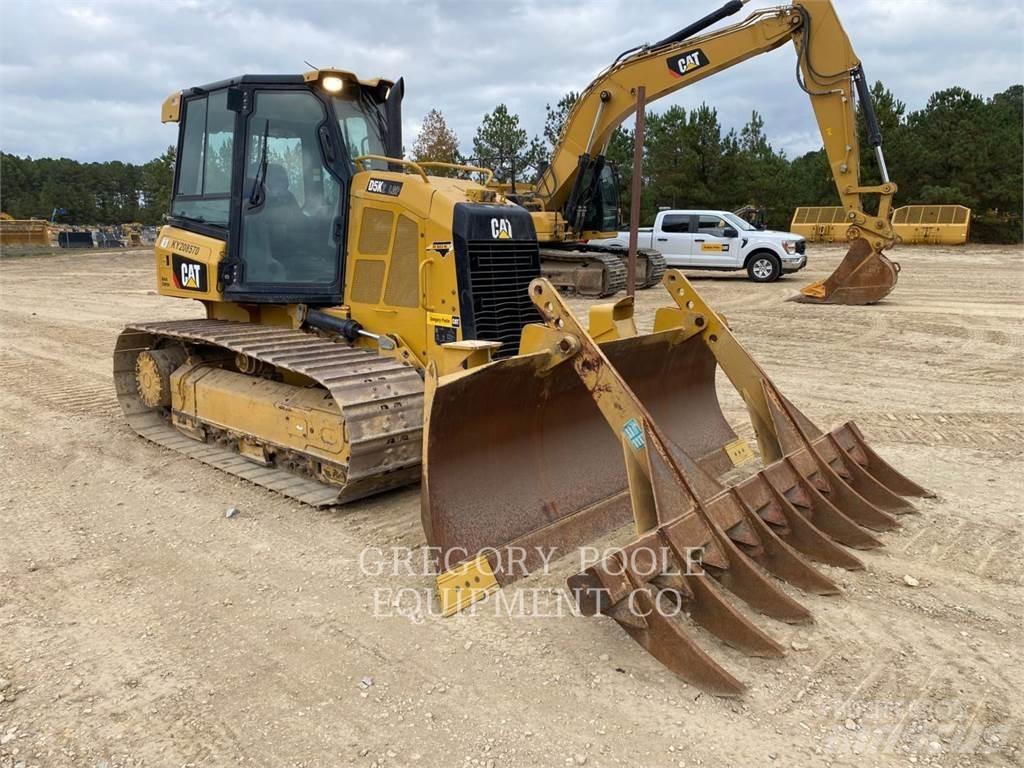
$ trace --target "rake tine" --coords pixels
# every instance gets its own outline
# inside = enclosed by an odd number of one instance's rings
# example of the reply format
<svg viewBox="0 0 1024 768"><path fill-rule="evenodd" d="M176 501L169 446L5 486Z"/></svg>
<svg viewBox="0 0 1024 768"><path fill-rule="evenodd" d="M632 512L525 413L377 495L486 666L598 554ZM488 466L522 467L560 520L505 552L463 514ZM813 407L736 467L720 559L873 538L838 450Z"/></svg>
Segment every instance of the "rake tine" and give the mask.
<svg viewBox="0 0 1024 768"><path fill-rule="evenodd" d="M756 515L766 522L778 538L798 551L816 561L850 570L863 570L864 564L824 534L783 494L779 493L768 476L768 471L777 474L788 469L783 465L776 465L769 470L764 470L736 485L736 491L743 499L744 504L754 510ZM792 474L793 482L800 482Z"/></svg>
<svg viewBox="0 0 1024 768"><path fill-rule="evenodd" d="M767 405L778 435L787 455L791 458L804 451L817 470L818 479L823 480L827 485L835 506L857 522L873 530L883 531L896 529L901 526L895 518L863 497L839 475L818 449L816 441L812 442L802 427L807 417L796 417L800 412L779 393L768 379L763 379L762 385Z"/></svg>
<svg viewBox="0 0 1024 768"><path fill-rule="evenodd" d="M713 537L710 543L716 543L724 559L720 568L706 559L705 564L714 569L714 574L721 583L756 610L785 622L804 622L810 620L810 612L780 590L759 571L725 533L709 512L709 505L694 497L683 484L683 470L668 453L668 449L660 450L665 444L654 434L651 443L653 450L648 451L651 484L662 521L669 517L668 511L682 505L695 510ZM692 536L682 536L682 521L676 520L662 525L661 529L678 560L685 561L685 550L692 545ZM712 553L715 548L709 547L706 554ZM736 516L742 523L742 515Z"/></svg>
<svg viewBox="0 0 1024 768"><path fill-rule="evenodd" d="M829 453L834 453L837 466L830 464L854 490L868 501L881 509L894 514L905 514L917 512L913 505L887 488L870 474L845 451L832 434L827 434L823 441L815 441L816 448L830 448ZM845 472L840 472L841 467Z"/></svg>
<svg viewBox="0 0 1024 768"><path fill-rule="evenodd" d="M829 485L829 499L835 507L842 510L846 515L857 523L874 531L886 531L901 528L900 523L888 513L878 508L858 493L853 487L843 480L821 456L814 451L820 473Z"/></svg>
<svg viewBox="0 0 1024 768"><path fill-rule="evenodd" d="M694 596L693 590L679 573L655 576L653 585L647 584L625 567L630 554L620 549L603 561L568 579L568 583L583 615L603 614L615 620L635 642L683 680L714 695L730 697L742 694L746 687L717 663L686 634L677 615L679 606L692 604ZM661 604L662 597L675 600L671 612L663 611ZM651 538L657 544L657 537L649 537L643 546L649 549Z"/></svg>
<svg viewBox="0 0 1024 768"><path fill-rule="evenodd" d="M774 575L808 593L823 595L837 594L840 590L836 584L818 571L773 531L771 527L748 507L737 491L733 489L732 496L743 511L745 518L758 534L761 541L761 554L752 557L757 563Z"/></svg>
<svg viewBox="0 0 1024 768"><path fill-rule="evenodd" d="M810 513L810 523L841 544L854 549L875 549L882 546L882 542L875 538L827 499L813 482L798 471L792 459L785 458L782 462L792 472L796 479L796 484L780 484L778 479L766 473L766 477L778 494L795 506L807 509ZM800 496L796 500L791 494Z"/></svg>
<svg viewBox="0 0 1024 768"><path fill-rule="evenodd" d="M779 536L794 548L819 562L851 570L861 570L865 568L864 563L840 546L808 519L790 502L788 498L766 479L764 480L787 523L788 532ZM856 525L852 524L854 528L863 533Z"/></svg>
<svg viewBox="0 0 1024 768"><path fill-rule="evenodd" d="M648 588L633 592L637 611L644 614L641 625L631 621L623 621L619 614L629 608L617 606L610 614L632 639L665 666L685 681L711 694L724 697L737 697L746 690L745 686L722 667L696 644L684 631L678 619L662 614Z"/></svg>
<svg viewBox="0 0 1024 768"><path fill-rule="evenodd" d="M809 505L812 524L839 543L855 549L873 549L883 546L882 542L858 524L840 509L811 482L799 475L798 487L803 493ZM781 493L785 493L781 488L775 487ZM792 467L792 461L786 460Z"/></svg>
<svg viewBox="0 0 1024 768"><path fill-rule="evenodd" d="M838 444L846 453L880 483L887 487L892 492L905 497L933 498L935 494L906 477L878 455L866 442L858 426L852 421L832 431Z"/></svg>
<svg viewBox="0 0 1024 768"><path fill-rule="evenodd" d="M784 648L744 616L721 596L711 580L703 576L684 576L694 595L693 601L688 605L691 618L702 627L732 647L748 655L762 657L784 657Z"/></svg>
<svg viewBox="0 0 1024 768"><path fill-rule="evenodd" d="M802 623L812 620L809 611L780 590L754 566L750 559L725 535L713 520L708 519L708 524L714 537L712 541L705 554L704 564L721 584L755 610L776 619L789 623ZM661 531L678 559L683 560L682 551L686 543L679 541L677 527L671 523L662 527Z"/></svg>

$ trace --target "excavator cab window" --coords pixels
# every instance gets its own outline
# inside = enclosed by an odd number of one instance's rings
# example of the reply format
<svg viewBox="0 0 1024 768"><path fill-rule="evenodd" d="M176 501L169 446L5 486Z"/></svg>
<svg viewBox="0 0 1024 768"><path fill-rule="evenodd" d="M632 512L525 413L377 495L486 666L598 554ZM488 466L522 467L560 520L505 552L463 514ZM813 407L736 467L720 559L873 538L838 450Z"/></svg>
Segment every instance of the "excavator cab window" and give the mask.
<svg viewBox="0 0 1024 768"><path fill-rule="evenodd" d="M598 178L593 186L594 193L588 202L586 217L584 221L584 229L589 231L610 232L617 232L620 228L619 191L619 177L616 167L611 163L603 161L601 167Z"/></svg>

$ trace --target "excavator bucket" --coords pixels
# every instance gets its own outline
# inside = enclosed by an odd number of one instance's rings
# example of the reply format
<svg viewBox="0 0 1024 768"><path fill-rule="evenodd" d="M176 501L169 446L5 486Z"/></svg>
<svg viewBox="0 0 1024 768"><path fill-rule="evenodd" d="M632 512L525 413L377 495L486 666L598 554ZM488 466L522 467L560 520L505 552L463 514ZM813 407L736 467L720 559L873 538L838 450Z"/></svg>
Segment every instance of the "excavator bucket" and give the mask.
<svg viewBox="0 0 1024 768"><path fill-rule="evenodd" d="M805 303L858 305L873 304L886 297L895 287L900 269L899 264L890 260L880 251L874 249L866 239L858 238L853 241L847 253L831 275L824 280L807 285L789 300Z"/></svg>
<svg viewBox="0 0 1024 768"><path fill-rule="evenodd" d="M849 550L880 547L878 532L899 527L898 516L914 510L904 497L930 495L878 457L852 422L824 434L784 396L679 271L669 270L662 279L676 305L658 310L653 333L598 341L580 325L551 284L541 278L530 283L531 296L545 323L525 329L519 356L440 377L433 366L427 373L422 515L428 543L438 555L438 588L444 613L452 613L561 557L575 555L579 568L567 583L581 614L609 616L652 655L686 681L717 695L739 695L744 686L693 640L692 625L753 656L782 656L783 648L738 605L784 622L809 622L810 612L777 585L781 580L812 594L833 594L839 590L811 561L852 569L864 567ZM743 396L758 438L762 462L726 421L717 398L714 378L719 367ZM631 522L635 540L612 548L583 545L626 539ZM616 328L630 332L621 316L628 303L620 302Z"/></svg>

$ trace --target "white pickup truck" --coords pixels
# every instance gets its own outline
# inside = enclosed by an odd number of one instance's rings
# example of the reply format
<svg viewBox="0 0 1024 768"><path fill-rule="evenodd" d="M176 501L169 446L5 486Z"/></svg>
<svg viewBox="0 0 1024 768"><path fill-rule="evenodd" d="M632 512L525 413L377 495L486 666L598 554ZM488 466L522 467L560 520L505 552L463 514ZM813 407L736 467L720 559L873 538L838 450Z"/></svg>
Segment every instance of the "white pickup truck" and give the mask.
<svg viewBox="0 0 1024 768"><path fill-rule="evenodd" d="M806 265L806 239L798 234L758 229L733 213L711 210L662 210L657 215L653 227L639 229L639 248L651 248L662 252L668 266L690 269L746 270L750 279L756 282L772 282L785 273L798 271ZM616 238L595 240L590 243L614 247L628 248L629 232L620 232Z"/></svg>

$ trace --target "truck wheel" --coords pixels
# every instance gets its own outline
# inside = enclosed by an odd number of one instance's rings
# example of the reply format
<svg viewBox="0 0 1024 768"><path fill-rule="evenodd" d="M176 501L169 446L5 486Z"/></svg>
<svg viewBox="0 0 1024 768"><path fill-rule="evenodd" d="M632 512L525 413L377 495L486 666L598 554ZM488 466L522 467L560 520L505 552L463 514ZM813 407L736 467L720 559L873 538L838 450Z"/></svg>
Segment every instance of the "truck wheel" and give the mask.
<svg viewBox="0 0 1024 768"><path fill-rule="evenodd" d="M747 267L748 275L751 281L763 283L775 281L781 276L781 262L775 255L768 252L758 252L751 257Z"/></svg>

